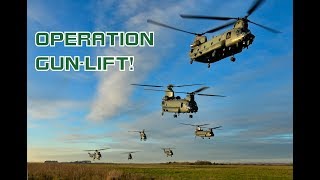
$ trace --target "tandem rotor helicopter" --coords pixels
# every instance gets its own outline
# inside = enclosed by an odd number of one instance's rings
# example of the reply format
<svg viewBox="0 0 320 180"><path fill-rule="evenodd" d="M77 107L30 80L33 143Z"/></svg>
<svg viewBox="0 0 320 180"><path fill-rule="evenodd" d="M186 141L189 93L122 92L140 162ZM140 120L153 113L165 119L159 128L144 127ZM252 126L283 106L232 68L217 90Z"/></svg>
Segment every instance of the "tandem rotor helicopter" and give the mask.
<svg viewBox="0 0 320 180"><path fill-rule="evenodd" d="M175 87L182 87L186 86L203 85L201 84L180 85L178 85L168 84L166 90L150 89L143 89L145 90L160 91L164 91L165 95L162 99L162 114L163 116L165 111L166 112L174 113L173 117L176 118L181 113L194 113L198 112L198 107L194 97L196 95L205 96L209 96L226 97L221 95L205 94L198 93L210 87L202 87L192 92L174 92L172 88ZM135 84L130 84L133 85L139 86L154 87L165 87L163 86L155 85ZM174 93L184 93L188 95L183 99L179 96L175 96ZM194 116L191 114L189 114L189 118L191 118Z"/></svg>
<svg viewBox="0 0 320 180"><path fill-rule="evenodd" d="M86 151L95 151L92 153L88 152L89 157L93 158L93 162L95 159L100 160L100 159L102 156L100 151L102 150L111 149L109 148L102 148L104 149L90 150L83 150Z"/></svg>
<svg viewBox="0 0 320 180"><path fill-rule="evenodd" d="M128 160L134 159L133 158L132 153L135 153L140 151L133 151L129 152L125 152L121 154L128 154Z"/></svg>
<svg viewBox="0 0 320 180"><path fill-rule="evenodd" d="M168 156L166 157L171 156L172 158L173 153L172 149L176 149L174 148L160 148L163 149L164 153Z"/></svg>
<svg viewBox="0 0 320 180"><path fill-rule="evenodd" d="M146 129L141 130L143 131L127 131L130 132L137 132L140 134L140 138L141 142L142 140L146 141L147 140L147 136L145 132L148 132L144 130Z"/></svg>
<svg viewBox="0 0 320 180"><path fill-rule="evenodd" d="M198 136L203 138L201 139L204 139L204 137L208 137L209 140L211 138L209 137L214 137L213 129L217 129L223 127L221 126L214 127L212 128L208 128L208 130L204 130L200 127L205 126L210 124L193 124L179 123L185 125L196 126L195 133L195 139L197 135Z"/></svg>
<svg viewBox="0 0 320 180"><path fill-rule="evenodd" d="M183 32L195 35L195 39L191 45L191 48L189 53L190 61L190 65L194 61L202 63L207 63L210 69L210 64L231 56L230 60L233 62L237 59L233 56L243 51L241 49L248 48L253 43L255 36L251 32L248 27L248 23L252 23L269 31L275 33L281 33L281 32L262 25L255 23L247 18L266 0L256 0L248 10L246 15L243 17L223 17L213 16L191 15L181 14L180 16L183 18L204 19L215 20L234 20L232 21L202 33L196 33L187 31L170 26L148 19L147 22L164 27ZM204 35L207 33L212 33L230 26L233 25L233 28L226 31L216 36L209 40Z"/></svg>

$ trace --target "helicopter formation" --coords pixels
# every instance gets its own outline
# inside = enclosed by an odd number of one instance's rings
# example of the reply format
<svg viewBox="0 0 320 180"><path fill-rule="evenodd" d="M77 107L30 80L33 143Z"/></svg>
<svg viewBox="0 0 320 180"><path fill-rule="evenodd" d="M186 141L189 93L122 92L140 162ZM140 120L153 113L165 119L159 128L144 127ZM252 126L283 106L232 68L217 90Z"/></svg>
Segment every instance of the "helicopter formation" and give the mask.
<svg viewBox="0 0 320 180"><path fill-rule="evenodd" d="M260 7L265 0L256 0L247 11L246 15L242 17L231 17L209 16L197 15L181 14L180 17L188 19L196 19L217 20L224 21L233 20L231 21L202 33L197 33L188 31L171 26L149 19L146 21L149 23L167 28L186 33L190 34L195 35L193 42L190 46L191 47L189 53L190 63L191 65L194 61L202 63L207 63L210 69L210 64L221 60L229 57L233 63L236 59L233 55L240 53L243 49L248 48L253 42L256 36L249 30L249 23L256 25L270 32L275 33L282 33L279 31L271 28L254 22L247 18ZM209 39L204 35L208 33L213 33L220 30L228 27L233 25L233 28L226 31Z"/></svg>
<svg viewBox="0 0 320 180"><path fill-rule="evenodd" d="M208 64L208 68L210 68L210 64L214 63L229 57L232 62L236 60L235 55L239 53L244 49L249 47L253 42L256 36L249 30L249 23L253 24L273 33L282 33L279 31L254 22L247 18L260 7L265 0L255 0L248 10L246 15L242 17L231 17L209 16L197 15L181 14L180 17L188 19L201 19L227 21L231 20L230 22L201 33L196 33L177 28L149 19L146 21L149 23L167 28L186 33L195 35L194 42L189 46L191 47L189 52L190 64L194 62L204 63ZM208 86L203 86L204 84L189 84L179 85L169 84L165 86L161 85L143 84L135 84L137 83L129 85L146 87L144 90L165 92L161 100L161 113L162 117L166 113L172 113L174 118L176 118L182 114L188 114L189 118L193 118L193 115L199 111L199 106L194 97L197 96L225 97L227 96L212 94L203 94L201 92L209 88ZM215 135L213 131L222 127L222 126L211 127L206 129L202 129L210 124L201 124L179 123L181 124L195 127L194 133L195 137L199 137L203 139L207 138L211 140ZM94 153L88 153L91 158L99 160L102 158L100 151L102 150L111 149L109 148L103 148L105 149L91 150L84 150L87 151L94 151ZM173 88L187 87L185 86L202 86L202 87L190 92L180 91L174 91ZM226 31L209 39L204 34L215 32L228 27L233 25L233 28ZM140 136L140 141L147 141L146 129L142 129L142 131L136 130L127 132L138 132ZM167 147L165 148L161 148L167 157L173 157L173 147ZM128 160L132 160L133 158L132 154L140 151L128 151L121 154L128 154ZM179 93L187 95L184 98L174 95ZM162 89L155 89L157 88L164 88Z"/></svg>

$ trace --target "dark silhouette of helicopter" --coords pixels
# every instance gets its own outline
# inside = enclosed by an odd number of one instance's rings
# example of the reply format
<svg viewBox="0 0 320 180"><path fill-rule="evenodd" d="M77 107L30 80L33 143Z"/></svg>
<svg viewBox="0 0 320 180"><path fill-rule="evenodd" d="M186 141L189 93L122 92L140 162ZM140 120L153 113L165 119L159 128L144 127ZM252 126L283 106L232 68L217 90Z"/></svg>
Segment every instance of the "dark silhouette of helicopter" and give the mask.
<svg viewBox="0 0 320 180"><path fill-rule="evenodd" d="M202 127L210 124L195 124L179 123L185 125L196 126L195 133L194 131L195 135L195 139L196 137L197 136L202 137L203 140L206 136L209 140L212 137L214 137L213 129L217 129L223 127L221 126L214 127L212 128L208 128L208 130L204 130L200 127Z"/></svg>
<svg viewBox="0 0 320 180"><path fill-rule="evenodd" d="M189 119L193 117L192 113L198 112L198 106L195 100L195 95L206 96L211 96L224 97L226 96L207 94L200 94L200 92L204 90L210 88L208 87L202 87L192 92L174 92L172 88L175 87L182 87L186 86L203 85L201 84L180 85L177 85L169 84L166 90L150 89L146 89L144 90L160 91L164 91L165 95L162 99L162 115L166 112L174 113L174 118L178 118L176 117L181 113L190 113L192 114L189 114ZM133 85L139 86L156 87L163 87L165 86L154 85L134 84L130 84ZM175 96L174 93L183 93L188 95L184 98L179 97L181 96Z"/></svg>
<svg viewBox="0 0 320 180"><path fill-rule="evenodd" d="M104 149L90 150L83 150L86 151L94 151L94 153L92 153L88 152L89 157L93 158L93 160L98 159L96 160L100 160L100 159L102 156L100 151L102 150L111 149L109 148L102 148Z"/></svg>
<svg viewBox="0 0 320 180"><path fill-rule="evenodd" d="M164 153L168 156L167 157L169 156L172 157L173 153L172 149L176 149L174 148L160 148L163 149Z"/></svg>
<svg viewBox="0 0 320 180"><path fill-rule="evenodd" d="M133 158L132 153L135 153L140 151L133 151L129 152L125 152L121 154L128 154L128 160L132 160Z"/></svg>
<svg viewBox="0 0 320 180"><path fill-rule="evenodd" d="M251 32L248 27L248 23L252 23L269 31L275 33L280 33L280 31L275 30L271 28L258 24L248 19L249 16L259 7L260 7L264 0L256 0L248 10L246 16L242 17L223 17L213 16L191 15L181 14L180 16L183 18L204 19L215 20L232 20L232 21L220 26L214 28L202 33L196 33L187 31L180 29L161 23L148 19L147 22L164 27L183 32L195 35L195 39L191 45L191 48L189 54L191 65L194 61L202 63L207 63L210 69L210 64L231 56L230 60L234 62L236 60L234 56L236 54L242 52L242 49L247 48L253 43L255 36ZM230 26L233 25L233 28L226 31L216 36L209 40L203 35L207 33L212 33Z"/></svg>
<svg viewBox="0 0 320 180"><path fill-rule="evenodd" d="M148 132L144 130L146 129L141 130L143 131L127 131L130 132L137 132L140 134L140 138L141 142L142 140L146 141L147 140L147 136L145 132Z"/></svg>

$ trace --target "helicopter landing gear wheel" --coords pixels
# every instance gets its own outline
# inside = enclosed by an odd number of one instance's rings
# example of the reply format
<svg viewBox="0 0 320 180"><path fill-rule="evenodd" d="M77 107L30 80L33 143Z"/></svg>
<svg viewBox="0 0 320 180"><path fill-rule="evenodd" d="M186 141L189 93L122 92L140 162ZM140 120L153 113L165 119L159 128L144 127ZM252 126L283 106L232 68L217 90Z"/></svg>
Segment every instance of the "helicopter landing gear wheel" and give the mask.
<svg viewBox="0 0 320 180"><path fill-rule="evenodd" d="M233 56L229 59L233 62L235 62L236 58Z"/></svg>
<svg viewBox="0 0 320 180"><path fill-rule="evenodd" d="M163 117L164 113L164 112L162 112L161 114Z"/></svg>
<svg viewBox="0 0 320 180"><path fill-rule="evenodd" d="M193 118L193 115L191 114L190 113L189 118Z"/></svg>
<svg viewBox="0 0 320 180"><path fill-rule="evenodd" d="M176 118L177 118L177 114L174 114L173 117Z"/></svg>
<svg viewBox="0 0 320 180"><path fill-rule="evenodd" d="M210 68L210 63L208 63L208 68Z"/></svg>
<svg viewBox="0 0 320 180"><path fill-rule="evenodd" d="M194 63L193 62L192 58L190 61L190 64Z"/></svg>

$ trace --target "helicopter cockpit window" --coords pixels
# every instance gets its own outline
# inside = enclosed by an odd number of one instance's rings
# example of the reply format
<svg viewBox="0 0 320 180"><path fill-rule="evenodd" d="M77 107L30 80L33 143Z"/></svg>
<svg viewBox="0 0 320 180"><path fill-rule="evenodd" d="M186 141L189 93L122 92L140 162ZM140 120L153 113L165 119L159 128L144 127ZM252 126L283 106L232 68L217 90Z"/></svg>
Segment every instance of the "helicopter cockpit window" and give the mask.
<svg viewBox="0 0 320 180"><path fill-rule="evenodd" d="M228 32L226 35L226 39L229 39L231 36L231 32Z"/></svg>

